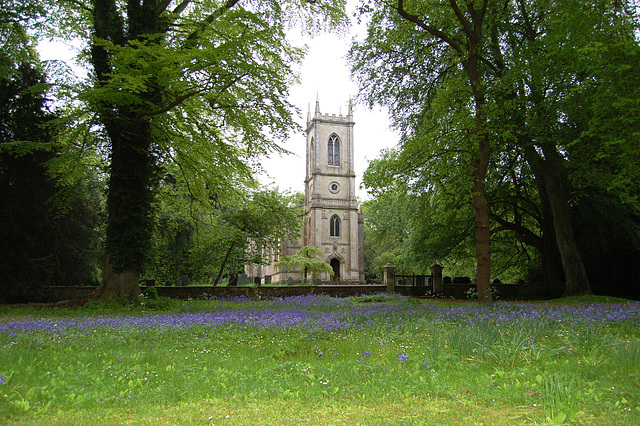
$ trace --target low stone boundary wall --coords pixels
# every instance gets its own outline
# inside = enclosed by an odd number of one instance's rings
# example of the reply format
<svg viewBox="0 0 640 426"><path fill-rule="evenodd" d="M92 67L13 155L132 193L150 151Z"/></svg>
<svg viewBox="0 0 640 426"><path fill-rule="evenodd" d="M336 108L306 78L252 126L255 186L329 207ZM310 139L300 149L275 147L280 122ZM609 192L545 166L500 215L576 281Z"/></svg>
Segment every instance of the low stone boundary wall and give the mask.
<svg viewBox="0 0 640 426"><path fill-rule="evenodd" d="M236 287L218 286L187 286L173 287L161 286L151 287L156 289L159 296L184 299L196 299L204 297L263 297L267 298L297 296L310 294L327 295L334 297L344 297L380 293L385 291L386 287L382 285L316 285L312 286L240 286ZM67 300L87 298L98 288L94 286L90 287L48 287L44 289L43 302L53 303ZM141 285L141 290L148 288Z"/></svg>
<svg viewBox="0 0 640 426"><path fill-rule="evenodd" d="M53 303L67 300L82 299L89 298L90 296L97 288L96 286L57 286L53 287L46 287L42 289L42 293L39 298L38 302L47 303Z"/></svg>
<svg viewBox="0 0 640 426"><path fill-rule="evenodd" d="M184 299L196 299L204 297L238 297L243 296L252 298L259 297L268 298L298 296L310 294L325 295L336 297L345 297L381 293L386 291L386 286L382 285L316 285L312 286L240 286L236 287L218 286L187 286L175 287L155 286L159 296ZM42 302L53 303L68 300L88 298L98 287L47 287L44 291ZM442 298L468 299L468 289L475 289L475 284L444 284ZM496 288L498 292L497 300L517 300L520 285L512 284L493 284L491 288ZM396 293L416 297L422 297L431 290L431 286L395 286ZM142 291L148 287L141 286Z"/></svg>
<svg viewBox="0 0 640 426"><path fill-rule="evenodd" d="M469 293L476 290L476 285L471 283L463 284L452 283L443 285L442 298L449 298L466 300L470 299ZM515 300L519 299L520 284L492 284L490 288L494 289L495 300ZM432 286L395 286L395 292L408 296L421 297L428 293L430 296L432 293Z"/></svg>
<svg viewBox="0 0 640 426"><path fill-rule="evenodd" d="M204 297L235 297L239 296L254 297L285 297L307 295L307 294L326 295L334 297L344 297L379 293L385 291L385 286L381 285L316 285L312 286L245 286L231 287L223 286L219 287L205 286L200 287L196 286L176 287L155 287L158 292L158 295L163 296L183 299Z"/></svg>

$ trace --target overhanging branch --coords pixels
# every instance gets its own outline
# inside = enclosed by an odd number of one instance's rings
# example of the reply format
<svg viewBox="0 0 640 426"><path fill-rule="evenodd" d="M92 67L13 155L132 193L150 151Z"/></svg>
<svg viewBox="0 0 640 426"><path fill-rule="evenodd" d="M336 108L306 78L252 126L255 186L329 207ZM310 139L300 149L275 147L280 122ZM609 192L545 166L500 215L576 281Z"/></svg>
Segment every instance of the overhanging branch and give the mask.
<svg viewBox="0 0 640 426"><path fill-rule="evenodd" d="M227 11L231 10L240 0L227 0L224 4L209 15L203 20L198 29L193 32L187 37L187 41L194 42L200 38L202 32L213 22L217 19L224 15Z"/></svg>

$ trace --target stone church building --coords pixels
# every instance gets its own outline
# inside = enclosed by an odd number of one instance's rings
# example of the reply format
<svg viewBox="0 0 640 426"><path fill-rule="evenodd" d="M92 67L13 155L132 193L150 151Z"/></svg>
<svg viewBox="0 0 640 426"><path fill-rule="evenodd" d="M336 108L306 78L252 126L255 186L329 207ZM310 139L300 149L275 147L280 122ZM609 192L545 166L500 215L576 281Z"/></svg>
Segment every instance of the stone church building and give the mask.
<svg viewBox="0 0 640 426"><path fill-rule="evenodd" d="M346 116L333 114L321 114L319 100L316 100L314 115L309 109L306 127L306 170L304 208L306 212L300 238L296 241L285 241L280 247L273 250L270 256L271 264L262 267L253 265L245 267L245 272L250 280L256 283L283 283L303 280L302 274L297 270L275 268L274 263L283 255L294 255L302 246L311 245L321 249L323 260L330 264L334 272L333 280L341 282L364 282L363 225L362 215L358 210L354 165L354 123L351 102ZM331 279L329 274L325 273L318 276L311 276L307 279L319 278L325 282Z"/></svg>

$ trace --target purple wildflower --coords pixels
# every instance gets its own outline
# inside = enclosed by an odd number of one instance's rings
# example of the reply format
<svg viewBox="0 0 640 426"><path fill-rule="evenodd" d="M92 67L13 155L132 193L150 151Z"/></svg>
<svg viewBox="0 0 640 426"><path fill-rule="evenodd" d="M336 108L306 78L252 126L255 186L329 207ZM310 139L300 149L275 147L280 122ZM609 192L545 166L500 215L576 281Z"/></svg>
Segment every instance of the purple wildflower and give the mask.
<svg viewBox="0 0 640 426"><path fill-rule="evenodd" d="M400 363L404 363L408 358L408 354L398 354L398 360Z"/></svg>

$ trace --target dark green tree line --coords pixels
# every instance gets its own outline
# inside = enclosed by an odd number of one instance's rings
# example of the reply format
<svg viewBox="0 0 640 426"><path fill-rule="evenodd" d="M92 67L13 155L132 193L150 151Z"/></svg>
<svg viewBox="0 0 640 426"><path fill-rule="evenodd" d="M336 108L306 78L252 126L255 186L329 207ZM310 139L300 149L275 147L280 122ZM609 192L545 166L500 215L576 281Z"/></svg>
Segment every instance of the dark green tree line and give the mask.
<svg viewBox="0 0 640 426"><path fill-rule="evenodd" d="M367 2L362 9L371 15L368 38L352 47L353 72L360 77L364 98L369 103L389 106L397 128L404 133L400 155L390 171L410 183L416 191L431 191L439 196L454 195L451 188L471 188L471 200L478 195L477 157L483 141L488 141L490 158L484 183L493 239L508 231L524 246L533 247L540 252L546 280L557 281L558 257L564 273L565 294L590 293L590 284L574 232L574 218L580 191L605 159L618 165L620 173L601 188L624 201L629 212L635 208L633 197L613 183L620 181L635 187L637 178L632 171L638 163L625 153L635 151L637 91L632 71L614 83L611 77L630 66L637 50L635 11L631 3L602 1L586 6L580 2L524 1L500 1L402 2ZM477 85L470 76L468 62L474 54L461 55L451 42L457 40L478 57ZM627 126L614 143L610 130L616 120L626 122ZM605 103L598 100L607 96L619 92L621 102ZM484 98L483 109L478 108L478 91L481 85ZM485 127L478 132L478 111L483 113ZM600 117L611 117L612 121L603 127ZM591 157L577 156L584 149L593 153ZM600 55L585 55L595 49ZM476 229L478 205L475 201ZM479 283L484 275L478 272Z"/></svg>
<svg viewBox="0 0 640 426"><path fill-rule="evenodd" d="M97 281L100 249L99 215L101 208L100 195L90 181L62 184L50 175L47 164L60 154L59 148L53 141L60 125L58 115L48 110L46 96L48 85L36 57L31 55L32 61L5 67L5 75L0 78L0 272L2 279L0 286L0 301L36 301L45 285L85 285Z"/></svg>

